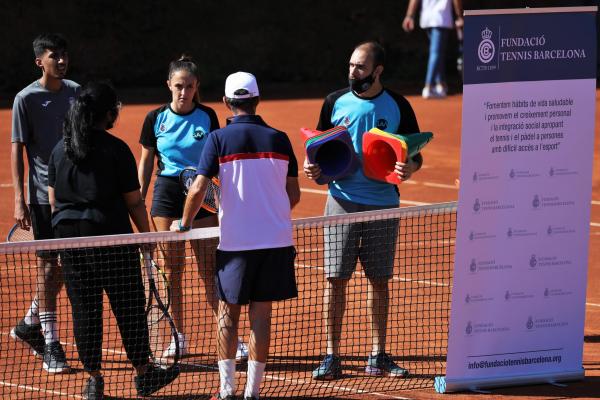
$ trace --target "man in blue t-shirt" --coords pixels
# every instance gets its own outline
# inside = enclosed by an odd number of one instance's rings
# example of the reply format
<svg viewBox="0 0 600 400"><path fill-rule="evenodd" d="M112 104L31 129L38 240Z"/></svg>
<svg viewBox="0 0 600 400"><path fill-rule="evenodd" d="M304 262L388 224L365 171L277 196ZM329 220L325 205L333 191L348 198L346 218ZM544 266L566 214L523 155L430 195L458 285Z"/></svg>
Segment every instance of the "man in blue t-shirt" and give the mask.
<svg viewBox="0 0 600 400"><path fill-rule="evenodd" d="M247 72L236 72L226 79L224 104L234 115L227 127L210 132L197 168L197 176L189 191L181 220L175 221L170 229L174 231L185 231L190 229L193 217L200 208L209 179L218 175L221 186L219 214L220 239L216 257L216 279L219 298L218 333L218 345L220 389L210 400L235 400L235 358L238 327L241 305L249 304L248 310L251 327L250 353L244 400L257 400L269 350L272 302L297 297L294 267L295 254L290 210L299 202L298 167L289 138L285 133L269 127L255 111L259 101L259 92L255 77Z"/></svg>
<svg viewBox="0 0 600 400"><path fill-rule="evenodd" d="M325 271L327 279L324 303L324 318L326 322L327 342L327 354L319 367L313 371L313 379L334 379L342 377L342 367L339 353L342 321L346 305L346 287L359 258L368 281L368 311L372 336L372 351L368 358L366 372L373 375L407 376L409 371L397 365L385 351L389 296L388 283L393 274L395 247L398 231L398 219L391 219L364 223L350 224L325 228ZM413 109L405 98L384 88L380 80L384 67L385 52L377 42L365 42L355 47L349 62L349 87L331 93L324 101L317 130L326 130L336 126L345 126L350 134L357 154L362 160L362 138L364 133L375 127L385 131L407 135L420 132ZM325 215L333 215L399 207L399 193L396 186L367 178L360 169L348 176L330 183ZM395 172L403 182L422 166L422 156L418 154L405 162L396 162ZM321 174L320 167L305 160L304 170L307 177L316 180Z"/></svg>

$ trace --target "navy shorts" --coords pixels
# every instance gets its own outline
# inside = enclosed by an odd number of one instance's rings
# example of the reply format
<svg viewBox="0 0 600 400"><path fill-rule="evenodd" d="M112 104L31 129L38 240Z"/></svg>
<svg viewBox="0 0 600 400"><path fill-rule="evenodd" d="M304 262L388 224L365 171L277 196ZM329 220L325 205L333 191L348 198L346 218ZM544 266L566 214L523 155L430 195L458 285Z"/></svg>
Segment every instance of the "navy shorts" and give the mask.
<svg viewBox="0 0 600 400"><path fill-rule="evenodd" d="M285 300L298 296L295 276L294 263L296 252L293 246L288 247L240 251L216 251L217 285L217 290L220 300L230 304L247 304L252 301L263 302Z"/></svg>
<svg viewBox="0 0 600 400"><path fill-rule="evenodd" d="M178 177L157 176L154 185L153 198L151 210L151 215L161 217L172 218L176 219L182 217L186 197L183 193ZM202 207L194 219L196 220L214 215Z"/></svg>

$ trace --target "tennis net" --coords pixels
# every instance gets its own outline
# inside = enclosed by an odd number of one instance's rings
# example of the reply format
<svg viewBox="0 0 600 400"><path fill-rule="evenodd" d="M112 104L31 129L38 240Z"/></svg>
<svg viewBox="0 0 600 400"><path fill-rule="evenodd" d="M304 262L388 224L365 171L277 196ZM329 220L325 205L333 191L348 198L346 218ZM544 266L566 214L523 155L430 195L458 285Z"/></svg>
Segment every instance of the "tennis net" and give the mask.
<svg viewBox="0 0 600 400"><path fill-rule="evenodd" d="M261 398L371 398L405 390L432 387L434 375L444 375L446 356L456 224L456 202L334 216L294 220L294 239L297 252L295 268L299 297L273 304L270 353L261 390ZM0 244L0 305L1 315L0 362L0 398L80 398L87 376L83 369L74 340L71 304L65 290L61 291L57 299L58 335L71 369L70 374L54 374L43 371L41 359L31 354L29 347L11 337L11 331L23 316L35 295L36 279L36 256L57 257L64 270L75 261L98 274L125 257L131 260L140 259L139 248L150 250L159 268L169 256L172 262L185 267L183 286L184 327L187 355L180 360L181 375L173 383L158 391L155 395L173 399L206 398L218 390L219 382L216 348L216 323L206 300L206 288L200 279L199 268L212 264L218 236L218 228L206 228L183 233L162 232ZM327 328L323 313L327 281L325 267L343 255L357 254L355 246L341 246L340 237L357 233L363 237L374 241L376 245L360 253L360 260L368 260L374 265L386 264L389 252L393 257L393 275L388 281L389 302L386 321L384 307L374 307L374 320L385 321L385 340L381 344L397 365L409 370L409 377L373 376L366 371L374 337L369 310L372 293L361 261L347 284L339 350L342 367L341 377L335 380L314 380L313 373L327 352ZM101 352L106 394L117 398L135 398L134 371L128 359L111 306L104 294L102 314L103 330ZM248 342L251 334L245 306L240 317L239 336ZM237 362L237 392L242 395L246 377L245 362ZM148 285L144 272L117 278L117 283L141 281ZM170 253L179 248L182 258L177 260ZM144 271L145 262L138 262L138 271ZM157 333L150 329L150 340ZM128 299L131 293L119 295Z"/></svg>

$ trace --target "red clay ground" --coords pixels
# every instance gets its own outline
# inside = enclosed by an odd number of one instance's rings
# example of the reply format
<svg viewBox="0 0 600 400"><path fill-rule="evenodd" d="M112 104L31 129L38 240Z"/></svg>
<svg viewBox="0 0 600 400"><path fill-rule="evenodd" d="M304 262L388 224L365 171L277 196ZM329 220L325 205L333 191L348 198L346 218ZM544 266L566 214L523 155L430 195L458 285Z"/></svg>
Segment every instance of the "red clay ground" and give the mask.
<svg viewBox="0 0 600 400"><path fill-rule="evenodd" d="M546 385L493 390L493 394L465 394L437 395L433 389L404 391L392 394L390 398L428 399L435 398L472 399L482 398L581 399L600 397L600 142L598 137L600 113L597 105L596 118L596 132L591 220L590 249L584 354L585 381L570 384L564 388ZM435 140L424 150L425 162L424 167L411 181L400 186L403 206L457 200L458 192L453 183L459 175L460 140L462 97L457 95L443 100L424 101L419 97L408 97L416 112L421 130L434 132ZM303 152L299 132L300 127L315 127L322 99L296 100L264 101L259 107L259 112L269 124L288 133L293 142L295 151L301 165ZM0 110L0 133L4 139L0 144L0 154L4 155L0 172L0 232L6 232L13 223L13 193L10 175L10 110ZM119 120L113 132L129 144L135 155L139 158L138 136L145 114L156 105L125 105ZM315 184L301 175L302 200L293 212L295 218L321 215L325 200L325 188ZM222 104L206 103L216 110L222 123L228 114ZM27 394L15 392L14 396L28 398ZM355 395L343 398L373 398ZM20 315L21 310L14 310L14 315Z"/></svg>

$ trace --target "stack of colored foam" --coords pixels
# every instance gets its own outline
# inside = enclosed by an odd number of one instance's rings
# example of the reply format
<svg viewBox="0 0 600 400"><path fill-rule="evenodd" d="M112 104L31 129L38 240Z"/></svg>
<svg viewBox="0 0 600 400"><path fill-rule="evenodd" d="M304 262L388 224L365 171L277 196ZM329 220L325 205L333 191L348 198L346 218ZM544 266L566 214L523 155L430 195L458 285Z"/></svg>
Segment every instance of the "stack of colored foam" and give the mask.
<svg viewBox="0 0 600 400"><path fill-rule="evenodd" d="M402 135L389 133L376 128L374 128L363 134L363 171L366 177L373 179L394 184L401 183L394 171L396 161L405 162L409 158L417 154L433 138L433 134L430 132L417 133L408 135Z"/></svg>
<svg viewBox="0 0 600 400"><path fill-rule="evenodd" d="M315 182L322 184L341 179L346 176L354 172L359 167L360 163L354 149L350 135L345 127L339 126L323 132L301 128L301 133L305 139L305 146L307 157L310 163L319 165L321 169L321 175Z"/></svg>

